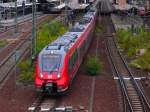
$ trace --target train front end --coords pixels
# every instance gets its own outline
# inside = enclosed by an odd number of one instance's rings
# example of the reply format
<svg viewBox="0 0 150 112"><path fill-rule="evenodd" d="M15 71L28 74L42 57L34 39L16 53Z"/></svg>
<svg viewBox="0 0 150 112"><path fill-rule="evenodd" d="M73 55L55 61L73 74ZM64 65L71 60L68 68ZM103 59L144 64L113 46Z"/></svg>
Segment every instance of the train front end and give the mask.
<svg viewBox="0 0 150 112"><path fill-rule="evenodd" d="M36 65L36 70L35 85L38 91L50 94L56 94L65 92L68 88L68 77L67 72L63 64L64 57L63 53L58 53L61 51L59 50L53 50L46 48L39 54L39 56Z"/></svg>

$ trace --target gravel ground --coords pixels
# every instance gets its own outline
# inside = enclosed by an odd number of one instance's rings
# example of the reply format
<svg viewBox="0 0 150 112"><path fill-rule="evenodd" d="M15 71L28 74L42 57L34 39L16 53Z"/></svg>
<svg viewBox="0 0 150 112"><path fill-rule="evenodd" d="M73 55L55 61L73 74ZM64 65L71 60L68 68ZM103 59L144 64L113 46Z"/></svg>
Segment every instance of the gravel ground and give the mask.
<svg viewBox="0 0 150 112"><path fill-rule="evenodd" d="M35 91L34 86L18 86L20 85L15 86L15 76L13 72L8 78L5 83L6 84L2 86L0 90L1 91L0 94L0 110L1 108L0 112L22 112L26 111L29 105L31 105L31 101L32 103L35 99L37 95Z"/></svg>

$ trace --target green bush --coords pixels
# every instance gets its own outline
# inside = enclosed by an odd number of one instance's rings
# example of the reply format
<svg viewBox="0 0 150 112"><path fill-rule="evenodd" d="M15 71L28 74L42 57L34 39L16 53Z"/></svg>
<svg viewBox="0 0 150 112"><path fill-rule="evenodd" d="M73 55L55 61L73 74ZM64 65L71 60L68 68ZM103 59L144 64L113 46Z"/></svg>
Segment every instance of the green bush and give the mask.
<svg viewBox="0 0 150 112"><path fill-rule="evenodd" d="M150 55L150 32L146 30L145 29L143 26L139 28L138 27L138 32L134 33L129 29L125 30L127 29L120 29L116 32L118 44L120 49L123 49L123 53L124 51L129 57L133 57L135 59L133 60L132 60L130 64L135 67L150 71L150 57L149 59ZM140 57L135 58L137 53L140 49L145 49L146 52L145 53L143 56L138 56Z"/></svg>
<svg viewBox="0 0 150 112"><path fill-rule="evenodd" d="M96 26L95 32L97 33L101 33L103 29L102 30L102 26L98 26L100 25Z"/></svg>
<svg viewBox="0 0 150 112"><path fill-rule="evenodd" d="M140 27L137 33L138 34L134 34L130 29L125 30L127 29L120 29L116 32L117 38L117 40L121 49L127 53L129 57L135 56L136 55L136 51L138 51L140 49L146 49L150 48L149 39L150 41L150 35L149 37L150 33L147 31L146 31L144 27Z"/></svg>
<svg viewBox="0 0 150 112"><path fill-rule="evenodd" d="M8 42L4 40L0 40L0 48L5 46L7 43Z"/></svg>
<svg viewBox="0 0 150 112"><path fill-rule="evenodd" d="M134 61L131 61L130 65L134 67L143 69L144 70L150 71L150 52L146 52L143 56L137 57L139 58L132 60Z"/></svg>
<svg viewBox="0 0 150 112"><path fill-rule="evenodd" d="M19 79L19 81L25 84L27 84L32 83L34 79L34 75L33 71L27 71L29 72L24 71L20 74Z"/></svg>
<svg viewBox="0 0 150 112"><path fill-rule="evenodd" d="M34 66L32 64L31 66L31 61L29 60L25 60L19 63L20 74L19 77L19 81L25 83L29 83L33 82L34 76L34 68L33 70Z"/></svg>
<svg viewBox="0 0 150 112"><path fill-rule="evenodd" d="M59 36L64 34L68 29L67 27L62 24L62 22L60 22L56 21L58 22L46 23L41 27L37 33L37 45L36 49L37 53L35 54L37 54L47 45L58 38Z"/></svg>
<svg viewBox="0 0 150 112"><path fill-rule="evenodd" d="M57 39L60 35L64 34L68 29L68 28L64 26L61 22L54 22L50 23L46 23L42 26L40 28L38 32L37 33L37 39L36 54L38 54L42 49L53 41ZM35 65L31 66L31 61L29 60L24 60L26 61L22 61L19 65L20 71L21 72L19 76L19 80L24 83L28 83L33 82L34 76L34 66Z"/></svg>
<svg viewBox="0 0 150 112"><path fill-rule="evenodd" d="M100 73L102 69L102 64L100 60L95 56L92 56L88 58L86 65L86 69L87 73L89 73L91 75L96 75Z"/></svg>

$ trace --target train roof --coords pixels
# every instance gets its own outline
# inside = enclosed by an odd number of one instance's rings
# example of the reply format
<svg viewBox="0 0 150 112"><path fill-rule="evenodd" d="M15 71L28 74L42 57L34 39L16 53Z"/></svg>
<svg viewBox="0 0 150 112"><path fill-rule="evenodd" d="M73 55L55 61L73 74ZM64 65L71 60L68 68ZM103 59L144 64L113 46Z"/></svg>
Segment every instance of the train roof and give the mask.
<svg viewBox="0 0 150 112"><path fill-rule="evenodd" d="M92 12L88 12L84 15L83 20L84 21L76 23L72 29L68 32L61 36L56 40L43 49L39 55L44 54L51 53L60 54L64 54L64 56L67 50L68 52L68 49L72 47L77 40L79 36L80 37L84 31L88 26L95 13L93 10Z"/></svg>

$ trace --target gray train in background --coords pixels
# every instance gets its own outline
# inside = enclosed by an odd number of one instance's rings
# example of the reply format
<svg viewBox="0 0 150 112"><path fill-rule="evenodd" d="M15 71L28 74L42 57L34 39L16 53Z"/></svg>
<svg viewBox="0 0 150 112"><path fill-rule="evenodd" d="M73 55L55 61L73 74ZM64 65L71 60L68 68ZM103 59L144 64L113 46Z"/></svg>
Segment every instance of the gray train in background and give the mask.
<svg viewBox="0 0 150 112"><path fill-rule="evenodd" d="M89 7L89 5L95 1L96 0L66 0L68 1L64 0L40 0L38 1L40 4L40 8L43 12L48 13L55 13L60 12L66 8L73 10L83 10Z"/></svg>
<svg viewBox="0 0 150 112"><path fill-rule="evenodd" d="M76 10L84 10L88 8L95 0L67 0L69 2L66 2L66 0L34 0L36 1L36 4L37 12L42 11L40 12L47 13L59 13L63 10L67 8L67 9ZM0 19L10 19L15 17L16 13L16 11L15 2L1 2L0 5ZM31 14L32 12L32 0L17 0L17 16L22 16L24 13L24 15Z"/></svg>

